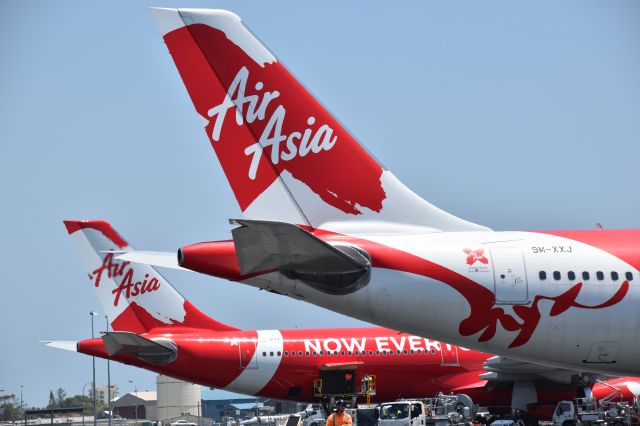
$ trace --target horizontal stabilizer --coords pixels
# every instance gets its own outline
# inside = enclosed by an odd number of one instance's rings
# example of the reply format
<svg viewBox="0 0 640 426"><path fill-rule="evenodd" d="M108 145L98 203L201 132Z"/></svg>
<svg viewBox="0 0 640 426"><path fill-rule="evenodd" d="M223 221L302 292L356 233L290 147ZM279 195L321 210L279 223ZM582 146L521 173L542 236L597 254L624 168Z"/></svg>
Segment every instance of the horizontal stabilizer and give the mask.
<svg viewBox="0 0 640 426"><path fill-rule="evenodd" d="M176 253L172 252L162 252L140 251L115 251L111 253L116 254L115 260L128 261L128 262L142 264L172 269L188 270L179 266Z"/></svg>
<svg viewBox="0 0 640 426"><path fill-rule="evenodd" d="M234 220L230 222L241 226L231 230L241 275L246 275L260 272L277 270L288 278L302 281L320 291L331 294L348 294L368 284L371 265L369 255L363 250L353 246L333 246L323 241L312 234L295 225L279 222L244 220Z"/></svg>
<svg viewBox="0 0 640 426"><path fill-rule="evenodd" d="M167 339L159 339L151 340L131 332L105 332L102 338L103 342L108 353L111 356L122 354L128 354L144 361L157 365L165 365L175 360L177 356L177 346L171 341Z"/></svg>
<svg viewBox="0 0 640 426"><path fill-rule="evenodd" d="M75 352L77 352L77 341L42 341L41 343L45 344L45 345L53 348L65 350Z"/></svg>

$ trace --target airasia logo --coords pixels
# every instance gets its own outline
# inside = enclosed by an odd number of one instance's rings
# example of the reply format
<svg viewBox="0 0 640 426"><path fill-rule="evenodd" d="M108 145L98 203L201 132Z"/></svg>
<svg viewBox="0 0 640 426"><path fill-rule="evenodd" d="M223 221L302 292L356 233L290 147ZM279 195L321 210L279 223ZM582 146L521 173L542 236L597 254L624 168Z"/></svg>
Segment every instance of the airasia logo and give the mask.
<svg viewBox="0 0 640 426"><path fill-rule="evenodd" d="M105 272L108 279L114 279L118 287L112 290L112 294L114 294L114 306L118 306L121 295L128 299L143 294L156 291L160 288L160 281L155 277L149 278L149 274L145 274L143 280L139 281L134 281L134 269L130 266L128 261L120 262L114 261L113 257L113 253L108 253L104 258L101 266L95 270L89 277L94 282L95 288L99 286ZM118 285L118 278L120 281Z"/></svg>
<svg viewBox="0 0 640 426"><path fill-rule="evenodd" d="M247 147L244 151L245 156L252 158L248 172L248 176L251 180L255 180L263 150L267 147L271 147L270 160L272 164L276 165L281 161L287 162L299 157L304 157L311 153L316 154L324 150L328 151L332 149L338 139L333 134L334 130L325 123L314 130L310 127L286 134L282 133L283 125L286 115L286 109L279 104L269 118L257 142ZM244 65L238 72L228 88L227 93L222 103L208 110L208 116L214 120L211 135L212 141L219 141L222 128L227 113L230 109L235 108L235 120L237 125L250 124L256 121L264 121L266 117L266 111L269 104L281 94L277 91L265 91L260 94L247 95L246 91L249 78L249 70ZM253 86L258 93L263 90L263 82L258 82ZM313 126L316 118L309 116L306 122L308 126Z"/></svg>
<svg viewBox="0 0 640 426"><path fill-rule="evenodd" d="M472 250L468 248L463 249L465 254L467 254L466 262L468 265L472 265L476 262L479 262L483 264L488 264L488 259L484 255L485 250L483 249Z"/></svg>

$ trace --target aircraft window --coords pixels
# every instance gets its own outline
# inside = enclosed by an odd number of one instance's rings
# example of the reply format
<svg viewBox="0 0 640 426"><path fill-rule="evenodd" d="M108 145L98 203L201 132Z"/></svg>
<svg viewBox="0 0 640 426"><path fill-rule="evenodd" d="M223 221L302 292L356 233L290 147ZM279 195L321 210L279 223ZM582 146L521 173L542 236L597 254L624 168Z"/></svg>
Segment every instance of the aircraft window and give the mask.
<svg viewBox="0 0 640 426"><path fill-rule="evenodd" d="M634 280L633 279L633 274L630 272L626 272L625 275L626 279L630 281Z"/></svg>
<svg viewBox="0 0 640 426"><path fill-rule="evenodd" d="M567 275L568 275L568 279L572 281L575 280L576 276L574 272L573 271L569 271Z"/></svg>
<svg viewBox="0 0 640 426"><path fill-rule="evenodd" d="M413 355L415 351L413 349L409 352ZM407 354L407 350L404 350L404 354L406 355Z"/></svg>
<svg viewBox="0 0 640 426"><path fill-rule="evenodd" d="M354 353L355 355L359 355L359 351L357 349Z"/></svg>
<svg viewBox="0 0 640 426"><path fill-rule="evenodd" d="M420 354L422 353L422 349L417 349L417 353Z"/></svg>
<svg viewBox="0 0 640 426"><path fill-rule="evenodd" d="M380 355L380 351L378 349L376 352L376 355Z"/></svg>
<svg viewBox="0 0 640 426"><path fill-rule="evenodd" d="M345 354L345 352L343 351L341 351L341 355L344 356ZM349 351L349 355L351 355L351 351ZM337 356L337 352L336 350L336 354Z"/></svg>
<svg viewBox="0 0 640 426"><path fill-rule="evenodd" d="M542 280L546 280L546 272L544 271L540 271L539 274L539 279Z"/></svg>
<svg viewBox="0 0 640 426"><path fill-rule="evenodd" d="M431 349L431 354L435 354L435 349Z"/></svg>
<svg viewBox="0 0 640 426"><path fill-rule="evenodd" d="M278 356L281 356L282 354L279 350L277 353Z"/></svg>
<svg viewBox="0 0 640 426"><path fill-rule="evenodd" d="M370 357L373 353L370 349L369 352Z"/></svg>
<svg viewBox="0 0 640 426"><path fill-rule="evenodd" d="M611 273L611 278L613 281L617 281L619 277L617 272L613 271Z"/></svg>
<svg viewBox="0 0 640 426"><path fill-rule="evenodd" d="M294 351L293 351L290 353L292 354L290 355L295 357L296 356L296 352Z"/></svg>
<svg viewBox="0 0 640 426"><path fill-rule="evenodd" d="M302 350L301 352L300 350L298 353L298 356L302 356L303 354ZM307 357L309 354L309 352L306 352Z"/></svg>
<svg viewBox="0 0 640 426"><path fill-rule="evenodd" d="M348 355L352 355L352 351L348 351ZM343 353L344 355L344 352ZM357 356L357 353L356 354Z"/></svg>
<svg viewBox="0 0 640 426"><path fill-rule="evenodd" d="M317 354L317 352L315 351L313 351L313 356L316 356Z"/></svg>
<svg viewBox="0 0 640 426"><path fill-rule="evenodd" d="M270 352L270 356L274 356L274 352Z"/></svg>
<svg viewBox="0 0 640 426"><path fill-rule="evenodd" d="M324 354L323 350L322 352L321 350L319 353L320 356L323 356Z"/></svg>
<svg viewBox="0 0 640 426"><path fill-rule="evenodd" d="M334 356L337 356L338 355L338 351L334 351ZM344 352L341 354L344 355Z"/></svg>
<svg viewBox="0 0 640 426"><path fill-rule="evenodd" d="M583 273L582 271L582 276L583 280L589 280L590 276L589 277L589 272L585 271Z"/></svg>
<svg viewBox="0 0 640 426"><path fill-rule="evenodd" d="M263 352L262 354L265 358L267 356L266 352Z"/></svg>
<svg viewBox="0 0 640 426"><path fill-rule="evenodd" d="M596 276L598 280L602 280L604 279L604 275L602 271L597 271L596 274Z"/></svg>
<svg viewBox="0 0 640 426"><path fill-rule="evenodd" d="M396 354L397 352L397 355L401 355L401 350L397 350Z"/></svg>
<svg viewBox="0 0 640 426"><path fill-rule="evenodd" d="M556 280L560 280L561 278L561 273L558 271L554 271L553 274L554 279Z"/></svg>
<svg viewBox="0 0 640 426"><path fill-rule="evenodd" d="M286 357L288 356L288 352L286 350L284 353L285 358Z"/></svg>

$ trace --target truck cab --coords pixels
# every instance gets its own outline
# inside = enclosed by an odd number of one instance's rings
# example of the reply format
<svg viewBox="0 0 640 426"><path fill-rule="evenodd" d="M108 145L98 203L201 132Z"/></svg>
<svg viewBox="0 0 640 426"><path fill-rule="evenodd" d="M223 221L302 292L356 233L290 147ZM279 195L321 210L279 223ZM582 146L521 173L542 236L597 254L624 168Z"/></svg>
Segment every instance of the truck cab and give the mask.
<svg viewBox="0 0 640 426"><path fill-rule="evenodd" d="M378 426L425 426L425 405L422 401L416 400L401 400L398 401L381 404L378 422Z"/></svg>

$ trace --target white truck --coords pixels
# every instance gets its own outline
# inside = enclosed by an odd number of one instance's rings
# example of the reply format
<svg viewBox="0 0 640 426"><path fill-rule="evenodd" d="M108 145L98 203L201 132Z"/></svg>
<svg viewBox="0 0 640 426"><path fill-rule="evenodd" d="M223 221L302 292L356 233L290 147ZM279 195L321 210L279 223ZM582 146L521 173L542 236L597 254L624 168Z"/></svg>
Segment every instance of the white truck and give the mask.
<svg viewBox="0 0 640 426"><path fill-rule="evenodd" d="M434 398L408 400L400 400L381 404L378 421L378 426L458 426L471 424L472 419L475 413L473 402L467 395L461 394L440 394Z"/></svg>
<svg viewBox="0 0 640 426"><path fill-rule="evenodd" d="M595 425L618 426L625 426L638 425L638 401L635 401L631 404L624 402L617 402L609 400L599 401L593 398L577 398L573 401L567 400L559 402L554 410L553 421L553 426L575 426L579 424L587 426Z"/></svg>

